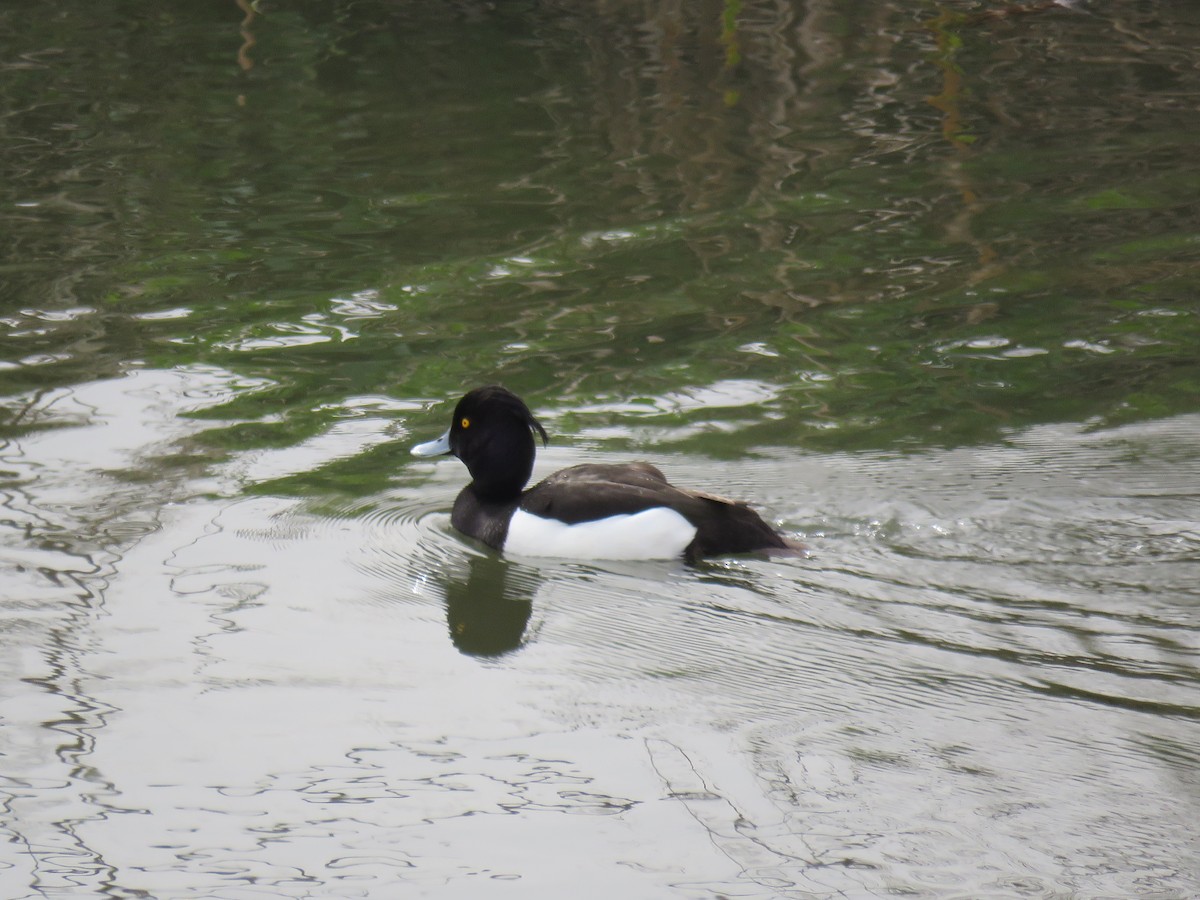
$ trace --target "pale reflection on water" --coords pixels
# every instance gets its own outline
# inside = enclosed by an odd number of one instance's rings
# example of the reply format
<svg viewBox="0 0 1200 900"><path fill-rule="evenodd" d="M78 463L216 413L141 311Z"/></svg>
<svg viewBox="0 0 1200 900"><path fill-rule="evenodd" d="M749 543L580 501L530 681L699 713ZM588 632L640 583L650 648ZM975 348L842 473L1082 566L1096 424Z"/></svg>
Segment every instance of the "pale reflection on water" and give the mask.
<svg viewBox="0 0 1200 900"><path fill-rule="evenodd" d="M430 425L419 404L393 401L292 451L246 453L212 469L154 463L212 421L178 416L263 386L200 367L171 373L149 371L30 399L24 417L44 426L5 446L2 697L5 722L0 895L233 896L759 897L920 895L1003 896L1186 896L1200 890L1194 829L1200 798L1196 692L1200 538L1195 522L1197 416L1102 431L1051 425L1011 435L1004 445L907 455L806 455L771 449L737 466L684 456L661 460L672 477L750 499L812 545L810 560L724 560L695 569L673 564L587 565L497 560L457 539L445 515L465 473L455 461L406 464L385 494L339 508L243 491L258 480L340 459ZM539 473L588 457L564 437L539 462Z"/></svg>

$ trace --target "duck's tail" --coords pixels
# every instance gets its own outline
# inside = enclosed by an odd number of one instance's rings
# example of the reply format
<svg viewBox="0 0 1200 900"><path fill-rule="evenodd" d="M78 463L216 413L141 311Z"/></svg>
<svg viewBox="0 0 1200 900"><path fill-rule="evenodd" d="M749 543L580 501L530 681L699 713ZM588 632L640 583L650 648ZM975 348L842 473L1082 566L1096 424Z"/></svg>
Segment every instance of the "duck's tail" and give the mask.
<svg viewBox="0 0 1200 900"><path fill-rule="evenodd" d="M799 541L788 537L780 536L784 546L766 548L766 552L768 556L790 558L808 558L811 554L807 545Z"/></svg>

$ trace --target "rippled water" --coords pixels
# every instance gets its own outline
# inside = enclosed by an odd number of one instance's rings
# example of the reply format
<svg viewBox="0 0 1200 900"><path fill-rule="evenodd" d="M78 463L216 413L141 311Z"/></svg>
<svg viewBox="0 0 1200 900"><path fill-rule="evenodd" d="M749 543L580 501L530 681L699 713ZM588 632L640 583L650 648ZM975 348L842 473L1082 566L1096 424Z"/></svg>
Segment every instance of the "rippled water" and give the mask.
<svg viewBox="0 0 1200 900"><path fill-rule="evenodd" d="M0 897L434 898L1185 897L1200 895L1200 356L1200 211L1193 199L1200 18L1191 4L907 4L844 2L630 4L312 2L156 8L65 2L41 16L0 10L0 717ZM605 563L498 558L452 532L448 510L467 473L456 460L413 460L407 448L441 432L458 393L495 379L525 394L553 436L535 475L580 462L653 458L675 482L745 499L811 549L807 558Z"/></svg>
<svg viewBox="0 0 1200 900"><path fill-rule="evenodd" d="M8 545L4 580L7 669L5 773L9 843L5 889L163 896L381 896L400 885L436 895L803 896L949 893L965 896L1185 896L1196 882L1196 618L1200 541L1193 515L1200 472L1195 415L1100 432L1074 426L1033 427L992 446L909 454L797 454L773 448L737 468L666 453L672 476L750 497L812 546L807 560L613 564L506 562L466 546L449 530L446 511L463 473L454 461L398 467L392 488L366 502L317 509L303 500L234 495L245 480L360 452L372 429L344 428L303 449L263 453L211 476L211 496L152 504L121 473L141 454L188 429L174 413L248 387L217 371L151 372L83 387L30 413L57 425L8 448L8 510L43 538L34 546ZM598 456L562 446L544 454L539 470ZM40 468L36 506L19 486Z"/></svg>

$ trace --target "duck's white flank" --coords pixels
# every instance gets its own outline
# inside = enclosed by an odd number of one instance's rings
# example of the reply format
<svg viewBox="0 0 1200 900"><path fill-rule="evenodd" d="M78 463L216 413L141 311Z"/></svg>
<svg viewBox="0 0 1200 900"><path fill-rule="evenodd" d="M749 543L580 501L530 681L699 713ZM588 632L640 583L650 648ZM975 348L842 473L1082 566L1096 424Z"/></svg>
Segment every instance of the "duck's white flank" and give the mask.
<svg viewBox="0 0 1200 900"><path fill-rule="evenodd" d="M600 560L672 559L680 556L696 534L696 528L677 512L665 507L656 507L633 514L627 514L571 525L553 519L540 517L518 509L512 517L503 551L517 555Z"/></svg>

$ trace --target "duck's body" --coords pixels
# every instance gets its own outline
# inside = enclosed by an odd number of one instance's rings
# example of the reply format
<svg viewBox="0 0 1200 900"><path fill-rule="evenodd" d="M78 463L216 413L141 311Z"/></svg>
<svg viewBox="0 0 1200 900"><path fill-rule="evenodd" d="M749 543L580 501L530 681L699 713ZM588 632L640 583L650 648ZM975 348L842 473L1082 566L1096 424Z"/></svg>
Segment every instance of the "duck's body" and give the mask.
<svg viewBox="0 0 1200 900"><path fill-rule="evenodd" d="M645 462L579 465L560 470L526 491L535 455L534 431L547 441L546 433L520 398L500 386L489 386L470 391L457 405L451 427L440 439L412 448L415 456L456 455L467 465L474 479L457 495L450 522L459 531L508 554L586 559L668 559L683 556L690 560L713 555L797 548L778 534L747 505L710 494L672 486L655 466Z"/></svg>

